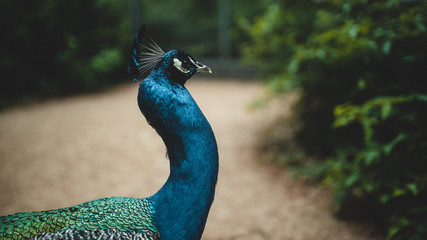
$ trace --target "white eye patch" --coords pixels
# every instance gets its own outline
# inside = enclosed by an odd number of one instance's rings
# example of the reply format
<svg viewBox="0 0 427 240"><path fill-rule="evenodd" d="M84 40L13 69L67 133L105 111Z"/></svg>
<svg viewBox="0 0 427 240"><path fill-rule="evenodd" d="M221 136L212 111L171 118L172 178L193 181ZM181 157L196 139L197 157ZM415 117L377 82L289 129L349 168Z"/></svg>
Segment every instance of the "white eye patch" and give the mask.
<svg viewBox="0 0 427 240"><path fill-rule="evenodd" d="M186 70L183 66L182 68L182 63L179 59L175 58L173 59L174 65L177 69L183 73L185 73L185 74L191 71L187 69Z"/></svg>

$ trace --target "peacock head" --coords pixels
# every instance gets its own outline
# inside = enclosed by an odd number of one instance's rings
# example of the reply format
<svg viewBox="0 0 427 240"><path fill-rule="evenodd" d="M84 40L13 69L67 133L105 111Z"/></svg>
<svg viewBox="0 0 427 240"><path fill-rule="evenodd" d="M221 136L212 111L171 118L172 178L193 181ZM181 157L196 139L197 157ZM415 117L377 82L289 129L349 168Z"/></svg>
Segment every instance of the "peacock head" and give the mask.
<svg viewBox="0 0 427 240"><path fill-rule="evenodd" d="M148 74L154 70L167 76L170 80L178 83L182 85L189 79L197 73L206 72L212 73L210 68L196 61L191 55L184 51L176 50L172 50L165 52L150 38L147 35L145 25L142 25L130 49L130 54L128 70L134 77L134 81L138 81L139 78L145 74Z"/></svg>
<svg viewBox="0 0 427 240"><path fill-rule="evenodd" d="M161 68L167 69L167 71L170 75L170 79L182 85L184 85L186 81L196 74L205 72L212 73L211 69L207 66L201 63L196 61L191 55L184 51L176 50L170 50L163 55L161 63L159 64Z"/></svg>

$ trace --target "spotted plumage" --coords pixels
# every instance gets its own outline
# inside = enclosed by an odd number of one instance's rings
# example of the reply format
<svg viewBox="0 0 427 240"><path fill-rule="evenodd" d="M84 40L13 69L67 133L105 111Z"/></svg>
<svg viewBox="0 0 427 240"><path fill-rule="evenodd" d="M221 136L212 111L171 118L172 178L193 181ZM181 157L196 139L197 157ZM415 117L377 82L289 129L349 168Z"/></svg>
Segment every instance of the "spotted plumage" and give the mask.
<svg viewBox="0 0 427 240"><path fill-rule="evenodd" d="M92 201L72 207L40 212L26 212L0 217L0 239L139 239L152 240L156 239L169 240L179 239L196 240L201 238L214 196L218 173L218 153L216 139L209 123L184 85L193 75L203 72L211 72L210 68L198 62L186 52L175 50L165 52L152 41L146 46L145 27L141 27L130 50L128 72L137 80L149 71L148 75L140 84L138 95L138 106L150 125L155 129L165 143L170 163L170 175L161 189L151 197L142 199L119 197L105 198Z"/></svg>

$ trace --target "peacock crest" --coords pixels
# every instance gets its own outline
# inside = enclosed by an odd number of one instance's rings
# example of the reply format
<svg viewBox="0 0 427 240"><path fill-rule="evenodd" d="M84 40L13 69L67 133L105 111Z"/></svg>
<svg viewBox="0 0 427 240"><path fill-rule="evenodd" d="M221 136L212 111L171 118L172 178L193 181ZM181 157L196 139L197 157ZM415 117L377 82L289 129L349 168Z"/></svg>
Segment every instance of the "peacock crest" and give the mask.
<svg viewBox="0 0 427 240"><path fill-rule="evenodd" d="M138 32L130 49L130 60L128 70L134 77L135 83L142 76L146 74L151 72L157 64L161 61L163 56L165 53L160 46L156 43L147 35L146 31L146 27L143 25Z"/></svg>

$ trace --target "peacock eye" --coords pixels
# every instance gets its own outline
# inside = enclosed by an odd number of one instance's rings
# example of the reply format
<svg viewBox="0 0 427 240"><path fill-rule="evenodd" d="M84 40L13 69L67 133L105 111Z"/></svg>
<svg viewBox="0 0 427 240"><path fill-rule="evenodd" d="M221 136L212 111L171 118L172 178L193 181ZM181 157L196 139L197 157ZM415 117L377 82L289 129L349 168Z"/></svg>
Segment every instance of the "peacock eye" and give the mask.
<svg viewBox="0 0 427 240"><path fill-rule="evenodd" d="M188 60L186 58L182 63L182 67L186 69L189 69L190 65Z"/></svg>
<svg viewBox="0 0 427 240"><path fill-rule="evenodd" d="M185 74L189 72L190 72L189 68L188 64L189 66L188 61L186 65L185 61L181 61L177 58L174 58L173 61L175 63L173 63L176 68L183 73L185 73Z"/></svg>

